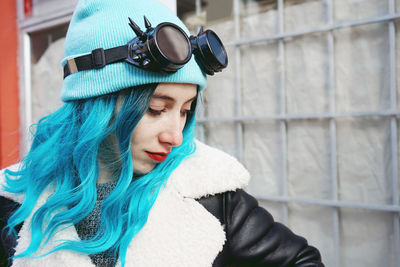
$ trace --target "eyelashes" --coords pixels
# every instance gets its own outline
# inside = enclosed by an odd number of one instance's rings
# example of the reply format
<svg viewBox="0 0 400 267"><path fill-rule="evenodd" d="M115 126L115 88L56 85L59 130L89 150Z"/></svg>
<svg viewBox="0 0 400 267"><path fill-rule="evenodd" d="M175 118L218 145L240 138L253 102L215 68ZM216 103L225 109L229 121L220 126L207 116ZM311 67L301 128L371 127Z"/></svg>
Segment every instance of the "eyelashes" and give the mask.
<svg viewBox="0 0 400 267"><path fill-rule="evenodd" d="M154 116L158 116L162 114L162 113L167 111L167 109L164 109L166 108L160 110L154 109L153 109L149 107L148 110L149 114L153 115ZM181 113L183 116L189 116L193 114L193 111L191 110L182 110Z"/></svg>
<svg viewBox="0 0 400 267"><path fill-rule="evenodd" d="M159 110L153 109L149 107L148 110L148 111L151 115L155 115L155 116L163 114L161 113L166 111L166 109Z"/></svg>

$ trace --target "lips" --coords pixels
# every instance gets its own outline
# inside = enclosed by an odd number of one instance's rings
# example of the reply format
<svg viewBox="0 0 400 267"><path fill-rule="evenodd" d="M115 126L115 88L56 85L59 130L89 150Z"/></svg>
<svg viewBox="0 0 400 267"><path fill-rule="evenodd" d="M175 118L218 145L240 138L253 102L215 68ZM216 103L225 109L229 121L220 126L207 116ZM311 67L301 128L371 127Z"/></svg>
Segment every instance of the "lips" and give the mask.
<svg viewBox="0 0 400 267"><path fill-rule="evenodd" d="M161 162L165 160L168 154L166 153L154 153L146 151L146 154L153 160L159 162Z"/></svg>

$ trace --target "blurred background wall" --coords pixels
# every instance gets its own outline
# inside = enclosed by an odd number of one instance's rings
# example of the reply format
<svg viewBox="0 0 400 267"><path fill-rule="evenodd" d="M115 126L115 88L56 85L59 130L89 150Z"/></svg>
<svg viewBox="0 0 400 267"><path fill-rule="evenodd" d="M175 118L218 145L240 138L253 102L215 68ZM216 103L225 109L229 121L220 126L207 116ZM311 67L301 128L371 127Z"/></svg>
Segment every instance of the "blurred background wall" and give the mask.
<svg viewBox="0 0 400 267"><path fill-rule="evenodd" d="M235 156L250 170L252 177L248 190L280 221L288 225L293 231L306 237L310 243L319 248L328 267L349 266L400 266L399 201L399 105L398 97L400 18L400 0L164 0L196 35L201 24L216 31L226 45L230 65L222 73L208 79L209 83L198 112L198 138ZM29 126L43 116L57 109L62 103L59 99L62 81L60 62L63 57L64 38L76 1L46 0L16 0L18 47L18 91L19 113L16 117L20 126L19 146L15 144L3 151L20 150L21 158L30 145ZM2 167L16 161L16 157L1 154L0 162ZM2 85L0 103L9 103ZM6 136L11 130L5 130L1 119L0 137ZM9 141L1 138L0 149Z"/></svg>

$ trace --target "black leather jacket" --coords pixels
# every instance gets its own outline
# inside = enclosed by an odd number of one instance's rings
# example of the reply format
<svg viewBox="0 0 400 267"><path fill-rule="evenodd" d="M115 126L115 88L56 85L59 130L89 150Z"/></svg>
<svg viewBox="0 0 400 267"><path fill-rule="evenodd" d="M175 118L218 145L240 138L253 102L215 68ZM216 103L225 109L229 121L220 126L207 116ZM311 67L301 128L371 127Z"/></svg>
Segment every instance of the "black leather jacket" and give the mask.
<svg viewBox="0 0 400 267"><path fill-rule="evenodd" d="M323 267L319 253L317 249L308 245L305 239L292 233L288 228L281 224L274 221L271 215L264 209L258 206L257 200L242 190L238 190L233 192L227 192L199 199L198 200L207 210L220 220L225 229L227 240L222 250L213 263L213 267L217 267L228 266L232 267L237 266L255 267L259 266L272 267L278 266L287 267L293 266L300 267ZM7 258L14 254L15 241L2 234L0 240L0 266L8 266ZM0 196L0 231L4 228L9 217L18 206L20 205L12 201ZM21 225L19 225L16 230L19 231Z"/></svg>
<svg viewBox="0 0 400 267"><path fill-rule="evenodd" d="M285 226L274 221L272 216L264 209L258 206L257 200L244 191L240 189L233 192L227 192L199 199L198 201L210 212L219 219L225 230L227 240L222 251L218 255L213 264L213 267L228 266L250 266L255 267L262 266L267 267L278 266L287 267L291 266L302 267L323 267L319 251L315 248L308 245L306 240L302 237L296 235Z"/></svg>

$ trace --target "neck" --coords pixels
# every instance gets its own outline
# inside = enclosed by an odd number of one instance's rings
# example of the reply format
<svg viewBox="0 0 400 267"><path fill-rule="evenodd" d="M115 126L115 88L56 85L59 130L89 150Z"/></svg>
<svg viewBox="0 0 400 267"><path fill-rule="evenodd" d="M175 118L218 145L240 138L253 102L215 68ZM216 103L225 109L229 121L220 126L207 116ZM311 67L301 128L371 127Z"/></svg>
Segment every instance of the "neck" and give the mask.
<svg viewBox="0 0 400 267"><path fill-rule="evenodd" d="M115 172L112 172L105 164L100 161L102 160L98 160L99 170L99 175L97 180L97 184L101 184L113 182L117 180L118 178L119 177L115 175Z"/></svg>

